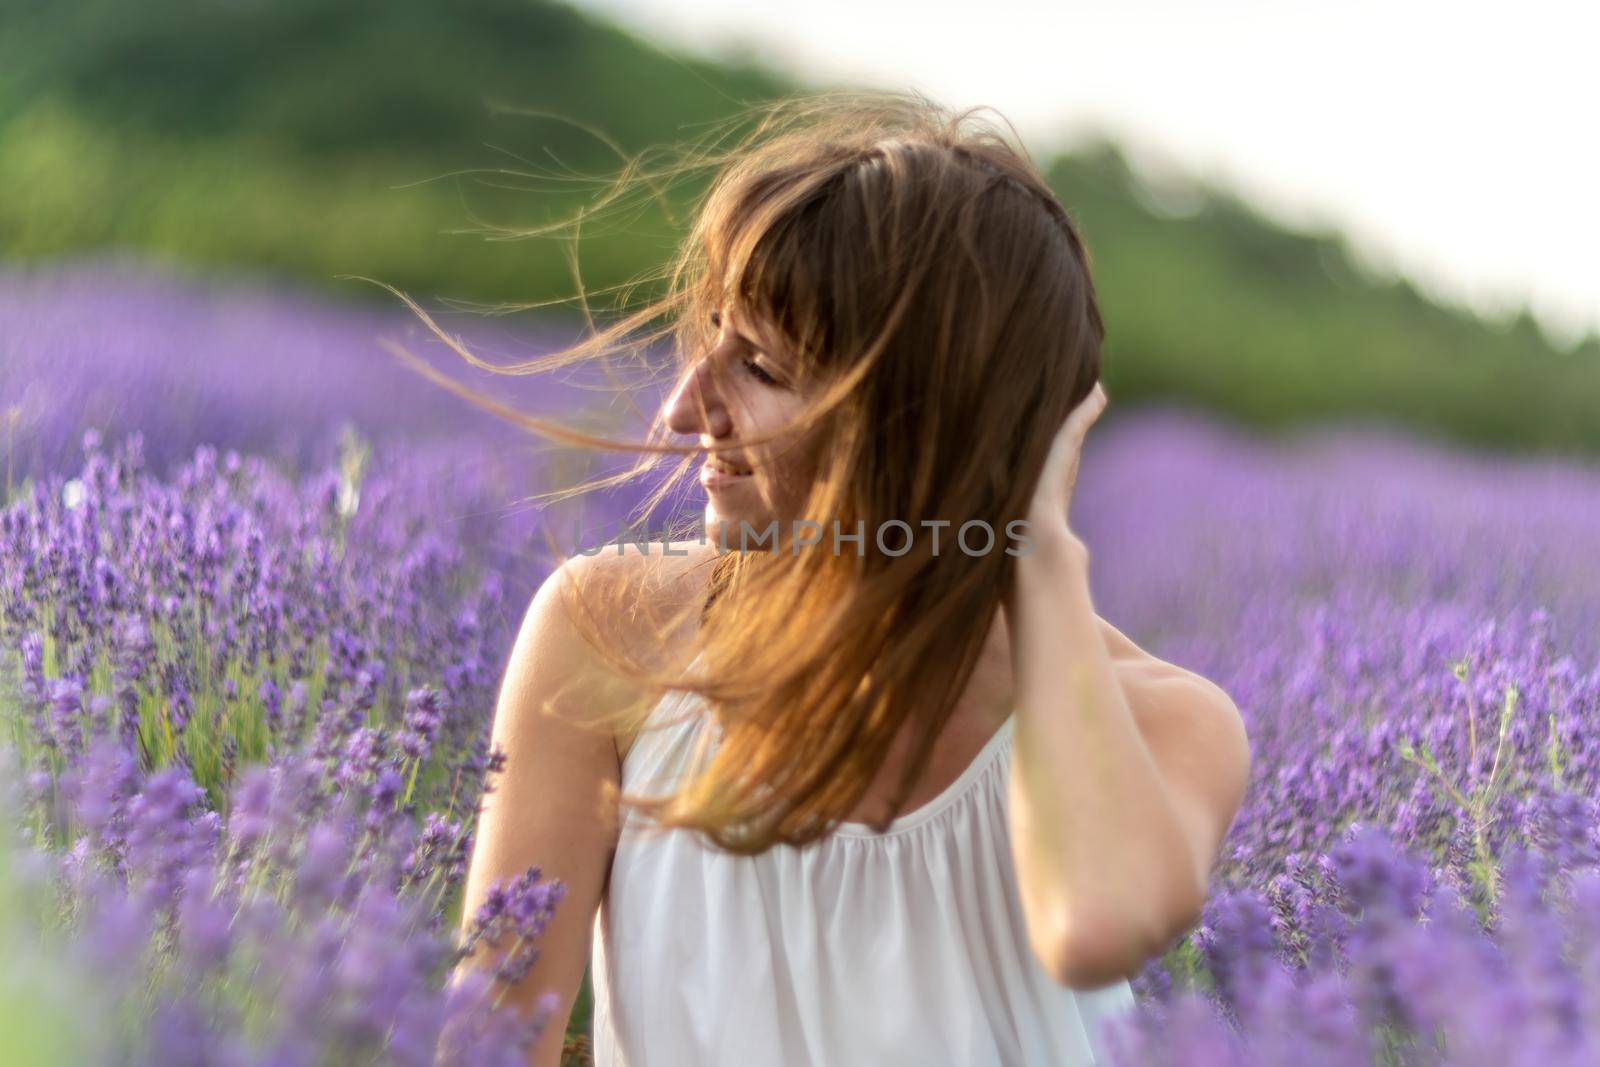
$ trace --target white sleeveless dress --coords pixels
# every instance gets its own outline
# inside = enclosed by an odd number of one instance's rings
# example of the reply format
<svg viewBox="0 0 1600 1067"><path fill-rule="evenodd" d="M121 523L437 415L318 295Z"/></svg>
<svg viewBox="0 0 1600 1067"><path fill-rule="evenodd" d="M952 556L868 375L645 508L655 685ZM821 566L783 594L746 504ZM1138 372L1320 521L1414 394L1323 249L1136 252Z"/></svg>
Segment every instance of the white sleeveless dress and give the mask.
<svg viewBox="0 0 1600 1067"><path fill-rule="evenodd" d="M1006 809L1013 722L1010 716L970 766L935 799L895 819L881 835L864 823L847 822L803 849L782 844L756 857L719 854L684 830L642 834L632 813L621 833L592 938L593 1039L596 1067L894 1067L1074 1067L1107 1062L1107 1044L1099 1025L1133 1009L1134 995L1127 979L1091 991L1074 991L1052 980L1029 948L1010 848ZM639 794L662 794L693 773L696 737L703 728L722 736L713 716L696 695L675 690L658 704L623 761L622 789Z"/></svg>

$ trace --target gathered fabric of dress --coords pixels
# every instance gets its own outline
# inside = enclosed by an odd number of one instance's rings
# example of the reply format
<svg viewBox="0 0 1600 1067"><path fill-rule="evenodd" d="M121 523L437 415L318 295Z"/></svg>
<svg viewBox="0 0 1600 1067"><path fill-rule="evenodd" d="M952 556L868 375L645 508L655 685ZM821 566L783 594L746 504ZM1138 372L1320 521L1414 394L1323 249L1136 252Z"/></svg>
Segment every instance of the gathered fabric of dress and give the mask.
<svg viewBox="0 0 1600 1067"><path fill-rule="evenodd" d="M592 938L593 1038L596 1067L828 1067L908 1065L919 1067L1074 1067L1107 1062L1109 1045L1101 1027L1135 1007L1131 984L1125 979L1099 989L1073 991L1050 978L1029 947L1009 842L1007 808L1013 717L1009 717L970 766L935 799L897 818L880 834L863 823L843 822L828 836L801 848L782 844L754 857L721 853L685 830L639 832L644 819L631 812L622 829ZM647 796L667 792L697 771L697 735L709 728L713 749L721 730L705 703L693 694L674 690L658 703L627 754L622 770L622 790Z"/></svg>

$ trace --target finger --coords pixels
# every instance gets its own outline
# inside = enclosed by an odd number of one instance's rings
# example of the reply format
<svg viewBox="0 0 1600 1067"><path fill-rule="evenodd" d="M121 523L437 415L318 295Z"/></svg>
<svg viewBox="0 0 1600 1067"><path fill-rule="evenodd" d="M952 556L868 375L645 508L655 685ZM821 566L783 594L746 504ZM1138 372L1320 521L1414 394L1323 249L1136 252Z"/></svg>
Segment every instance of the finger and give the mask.
<svg viewBox="0 0 1600 1067"><path fill-rule="evenodd" d="M1080 459L1082 445L1088 429L1104 406L1103 396L1098 404L1095 390L1091 392L1070 414L1058 431L1050 449L1046 462L1045 475L1054 484L1070 484L1075 481Z"/></svg>
<svg viewBox="0 0 1600 1067"><path fill-rule="evenodd" d="M1097 419L1108 403L1103 390L1097 382L1096 387L1070 412L1063 429L1073 435L1082 435Z"/></svg>

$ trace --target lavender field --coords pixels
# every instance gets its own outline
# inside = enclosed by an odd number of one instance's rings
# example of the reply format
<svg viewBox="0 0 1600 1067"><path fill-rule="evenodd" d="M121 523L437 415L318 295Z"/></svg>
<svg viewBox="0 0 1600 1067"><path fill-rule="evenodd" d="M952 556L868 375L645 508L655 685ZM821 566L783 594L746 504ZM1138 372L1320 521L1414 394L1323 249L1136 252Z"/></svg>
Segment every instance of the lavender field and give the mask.
<svg viewBox="0 0 1600 1067"><path fill-rule="evenodd" d="M588 472L414 376L375 347L374 335L423 337L408 312L357 311L295 293L202 285L98 266L0 279L0 466L0 720L8 843L0 852L0 1060L14 1064L519 1064L544 1019L515 1017L475 980L447 988L474 809L499 762L486 745L496 685L522 608L554 561L540 533L574 514L522 504L527 494ZM1136 980L1140 1008L1119 1039L1121 1064L1589 1064L1600 1056L1600 469L1572 462L1484 457L1372 427L1318 428L1278 442L1247 436L1190 411L1111 409L1089 437L1073 514L1089 550L1096 609L1152 652L1216 679L1245 712L1254 751L1251 790L1226 844L1203 921ZM472 919L473 937L521 935L504 977L525 969L563 890L533 868ZM571 384L510 379L494 385L525 409L567 413L595 396ZM639 492L585 500L587 526L623 516ZM451 332L505 341L495 328L450 324Z"/></svg>

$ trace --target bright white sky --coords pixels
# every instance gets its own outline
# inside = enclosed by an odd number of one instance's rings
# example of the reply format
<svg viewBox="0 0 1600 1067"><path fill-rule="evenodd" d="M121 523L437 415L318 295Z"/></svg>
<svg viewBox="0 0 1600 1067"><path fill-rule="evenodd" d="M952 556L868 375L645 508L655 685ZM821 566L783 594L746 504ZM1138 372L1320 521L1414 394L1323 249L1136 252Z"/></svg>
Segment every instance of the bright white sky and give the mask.
<svg viewBox="0 0 1600 1067"><path fill-rule="evenodd" d="M1500 316L1528 304L1558 345L1600 328L1600 7L1591 0L1535 0L1490 5L1468 0L1062 0L1053 4L1020 0L811 0L768 4L757 0L574 0L674 49L718 55L744 51L817 85L838 81L920 91L952 107L991 105L1014 124L1036 160L1096 129L1120 141L1139 166L1191 172L1230 185L1288 225L1331 225L1343 230L1370 267L1408 275L1434 296Z"/></svg>

